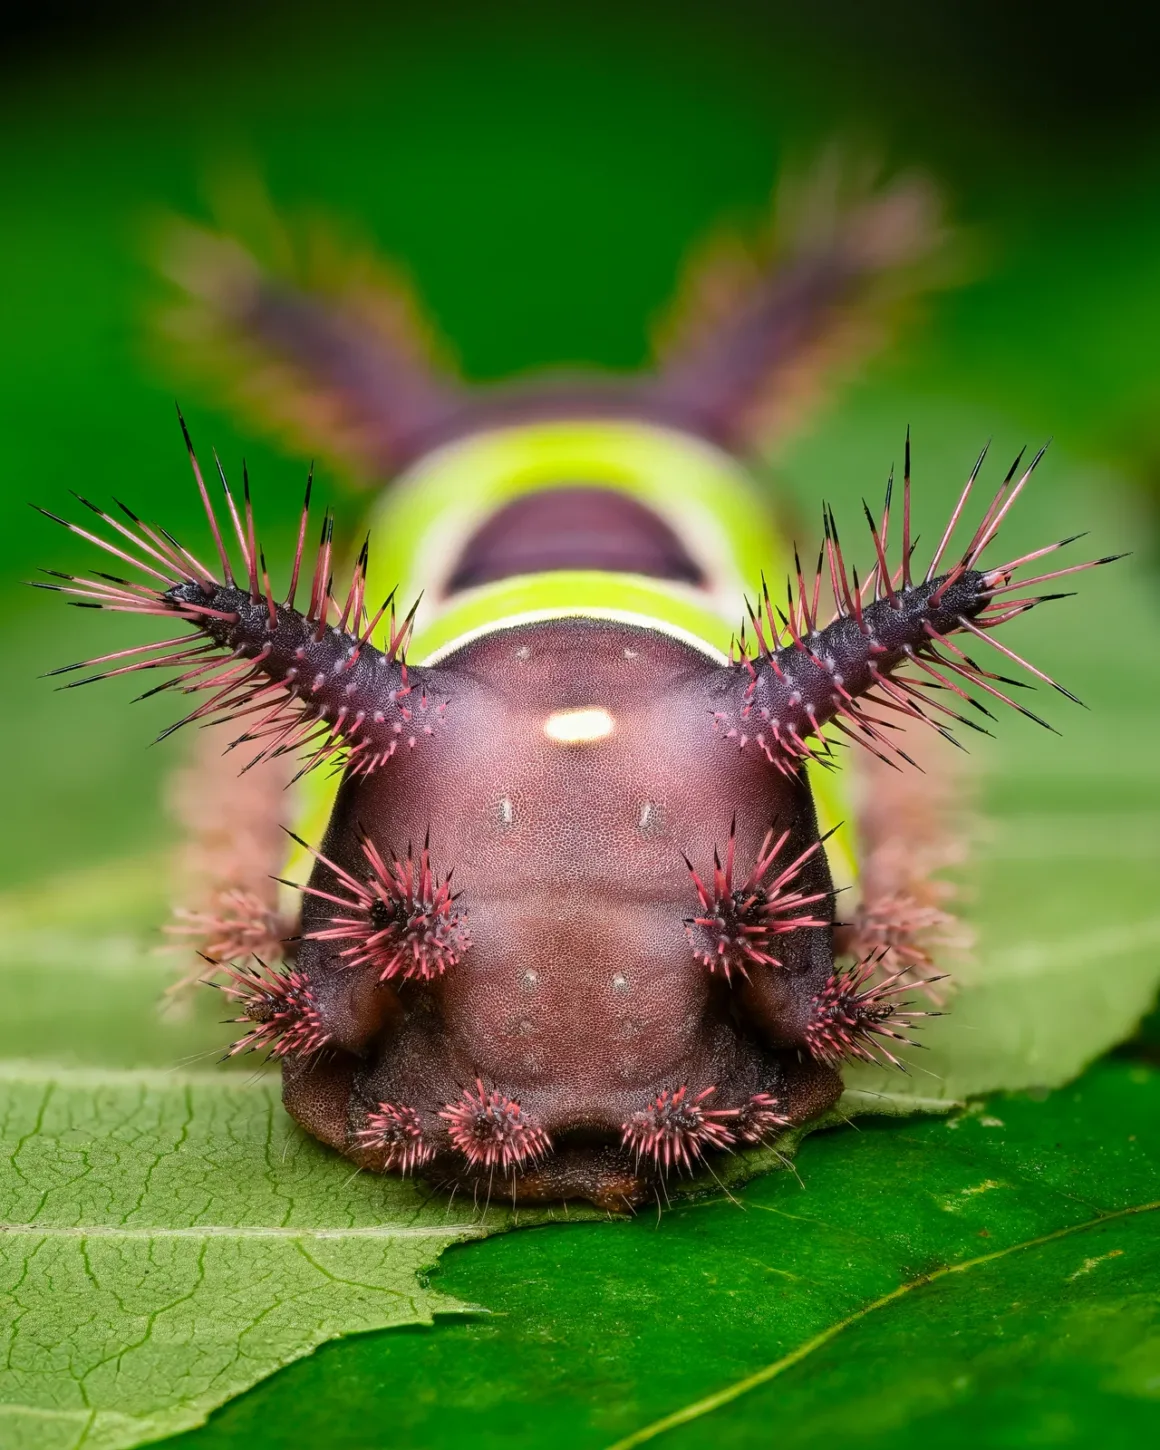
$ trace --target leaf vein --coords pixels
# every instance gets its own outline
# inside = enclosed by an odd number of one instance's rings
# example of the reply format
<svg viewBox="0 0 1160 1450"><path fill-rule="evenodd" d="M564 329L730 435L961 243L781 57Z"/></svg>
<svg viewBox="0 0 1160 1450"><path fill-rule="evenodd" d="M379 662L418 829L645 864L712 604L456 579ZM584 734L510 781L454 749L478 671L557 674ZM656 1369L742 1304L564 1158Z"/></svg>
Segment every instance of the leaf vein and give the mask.
<svg viewBox="0 0 1160 1450"><path fill-rule="evenodd" d="M1033 1249L1117 1220L1160 1210L1160 1200L1097 1215L1094 1219L1067 1226L1047 1234L923 1274L882 1295L804 1342L792 1351L754 1373L637 1430L610 1445L606 1450L630 1450L663 1434L711 1413L776 1378L862 1320L919 1289L954 1274L962 1273L1023 1251Z"/></svg>

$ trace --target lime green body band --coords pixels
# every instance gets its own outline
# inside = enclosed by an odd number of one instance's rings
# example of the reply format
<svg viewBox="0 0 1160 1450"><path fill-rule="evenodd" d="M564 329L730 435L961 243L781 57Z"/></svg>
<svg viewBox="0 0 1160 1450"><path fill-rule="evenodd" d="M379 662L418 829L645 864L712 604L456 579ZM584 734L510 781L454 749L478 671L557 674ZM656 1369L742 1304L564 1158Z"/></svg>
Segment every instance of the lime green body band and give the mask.
<svg viewBox="0 0 1160 1450"><path fill-rule="evenodd" d="M367 600L383 599L394 589L403 609L420 598L407 658L415 664L435 664L474 638L523 624L566 618L607 619L662 632L723 663L763 574L779 580L792 560L768 499L736 459L709 444L674 430L632 421L578 421L534 423L495 429L447 444L425 456L382 492L368 519L372 539ZM671 528L706 582L698 586L633 574L587 570L562 570L519 575L469 589L453 591L446 588L466 542L498 509L532 492L579 485L620 491L654 512ZM306 777L298 818L299 831L308 842L320 843L339 784L337 778L315 771ZM810 767L811 786L823 833L848 818L839 776ZM837 885L850 884L855 875L851 833L844 824L826 844ZM304 851L288 865L291 875L304 879L310 861Z"/></svg>

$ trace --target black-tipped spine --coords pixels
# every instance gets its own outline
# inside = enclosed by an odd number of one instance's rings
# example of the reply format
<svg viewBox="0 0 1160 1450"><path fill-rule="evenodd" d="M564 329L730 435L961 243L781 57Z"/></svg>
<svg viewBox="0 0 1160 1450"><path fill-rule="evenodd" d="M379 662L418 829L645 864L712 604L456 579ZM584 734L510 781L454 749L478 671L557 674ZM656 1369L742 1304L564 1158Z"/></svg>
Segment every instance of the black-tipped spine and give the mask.
<svg viewBox="0 0 1160 1450"><path fill-rule="evenodd" d="M958 745L941 716L981 730L955 707L961 702L991 719L990 712L969 693L968 686L1004 703L1048 729L1055 728L997 687L1024 683L983 668L951 638L968 634L1077 703L1075 695L993 637L992 630L1058 594L1010 598L1012 592L1107 563L1119 556L1108 556L1018 582L1017 571L1081 536L1064 539L994 568L982 568L979 561L1044 455L1042 448L1017 480L1022 453L1011 467L958 562L936 576L933 571L948 549L986 455L985 448L976 461L921 583L911 577L910 438L906 440L902 510L902 560L892 573L887 561L893 476L888 483L880 524L864 505L876 557L866 581L848 575L832 510L823 508L824 543L811 591L794 552L798 596L789 582L785 610L774 607L763 580L761 599L749 611L757 653L732 659L714 686L712 708L719 731L742 746L753 741L780 770L793 774L807 758L832 765L832 741L823 733L830 725L892 765L898 758L914 763L894 739L901 717L921 722ZM833 622L818 629L818 601L823 569L827 568L835 609Z"/></svg>
<svg viewBox="0 0 1160 1450"><path fill-rule="evenodd" d="M267 753L283 753L309 743L318 747L307 768L342 749L358 773L368 773L391 757L401 742L431 731L439 708L402 660L388 655L339 626L322 624L271 600L263 591L255 602L248 591L232 586L207 591L189 582L167 593L175 614L190 619L218 648L227 673L212 677L228 686L227 695L215 694L187 719L256 717L235 743L268 739ZM191 688L207 688L199 679Z"/></svg>
<svg viewBox="0 0 1160 1450"><path fill-rule="evenodd" d="M369 774L403 745L432 732L444 706L428 692L426 671L409 671L403 656L415 611L396 626L392 595L371 621L364 606L368 547L361 550L337 625L330 624L333 517L325 515L307 610L295 610L292 599L301 571L310 495L309 480L293 564L290 597L277 604L256 532L248 475L244 473L243 510L239 512L220 462L214 455L244 569L235 576L202 473L181 420L193 471L222 566L223 583L165 531L146 524L121 505L133 528L85 500L79 500L117 535L116 543L41 510L48 517L146 576L142 584L96 570L92 579L58 574L63 583L38 585L70 595L79 606L163 617L192 626L194 634L87 661L101 665L133 654L133 661L89 678L176 666L183 671L157 688L202 695L202 703L163 735L193 721L246 720L244 731L231 743L263 742L251 762L304 747L308 753L303 771L340 755L355 774ZM387 609L390 613L383 650L371 644L371 634Z"/></svg>
<svg viewBox="0 0 1160 1450"><path fill-rule="evenodd" d="M794 768L808 755L818 756L821 731L828 725L860 732L862 744L903 755L883 733L886 723L868 714L859 703L930 644L931 634L941 637L960 628L959 618L976 616L989 601L982 575L972 571L959 578L934 604L931 597L943 586L942 578L893 592L893 596L853 609L854 591L849 592L850 610L823 629L802 636L795 631L792 644L734 665L733 709L718 710L717 717L726 734L751 738L773 763ZM904 714L918 715L919 708L898 705Z"/></svg>

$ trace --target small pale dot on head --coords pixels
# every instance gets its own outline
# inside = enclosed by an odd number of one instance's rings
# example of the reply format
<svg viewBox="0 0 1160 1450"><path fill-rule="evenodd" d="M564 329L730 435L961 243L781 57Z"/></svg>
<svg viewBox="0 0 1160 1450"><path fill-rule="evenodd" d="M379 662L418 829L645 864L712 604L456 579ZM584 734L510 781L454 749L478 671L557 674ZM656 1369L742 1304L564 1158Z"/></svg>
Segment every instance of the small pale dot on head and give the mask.
<svg viewBox="0 0 1160 1450"><path fill-rule="evenodd" d="M626 995L630 990L630 985L627 976L621 972L616 972L612 978L612 986L614 991L622 995Z"/></svg>
<svg viewBox="0 0 1160 1450"><path fill-rule="evenodd" d="M515 658L522 660L526 660L530 658L531 651L527 645L520 645L515 651Z"/></svg>
<svg viewBox="0 0 1160 1450"><path fill-rule="evenodd" d="M545 720L542 730L549 740L566 745L589 744L607 738L615 730L615 719L608 710L600 706L588 706L554 711Z"/></svg>
<svg viewBox="0 0 1160 1450"><path fill-rule="evenodd" d="M511 827L514 822L514 806L512 800L506 796L500 799L496 808L497 821L501 828L506 829Z"/></svg>
<svg viewBox="0 0 1160 1450"><path fill-rule="evenodd" d="M627 660L631 660L638 657L638 652L626 646L623 651L624 657Z"/></svg>
<svg viewBox="0 0 1160 1450"><path fill-rule="evenodd" d="M538 985L538 973L533 969L527 969L522 976L521 983L525 991L531 992L536 990Z"/></svg>
<svg viewBox="0 0 1160 1450"><path fill-rule="evenodd" d="M637 817L637 832L648 841L667 834L668 824L664 807L659 800L641 800L641 811Z"/></svg>

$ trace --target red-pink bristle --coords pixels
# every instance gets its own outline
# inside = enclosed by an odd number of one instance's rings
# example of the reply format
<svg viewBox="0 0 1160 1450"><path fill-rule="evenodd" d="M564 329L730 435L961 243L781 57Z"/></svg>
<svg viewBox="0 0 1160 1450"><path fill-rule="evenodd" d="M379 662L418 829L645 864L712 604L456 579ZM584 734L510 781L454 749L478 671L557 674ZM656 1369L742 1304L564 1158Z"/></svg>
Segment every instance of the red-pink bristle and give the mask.
<svg viewBox="0 0 1160 1450"><path fill-rule="evenodd" d="M341 609L339 621L337 627L340 632L348 632L349 626L357 636L363 627L363 598L365 591L365 577L369 562L369 536L364 542L357 557L346 599Z"/></svg>
<svg viewBox="0 0 1160 1450"><path fill-rule="evenodd" d="M232 492L221 461L215 449L212 453L227 504L228 510L245 568L246 582L248 586L251 570L251 560L248 552L246 536Z"/></svg>
<svg viewBox="0 0 1160 1450"><path fill-rule="evenodd" d="M234 582L230 559L226 549L198 460L183 416L178 406L177 415L190 462L204 510L210 525L211 531L223 570L223 577L227 586L232 586Z"/></svg>
<svg viewBox="0 0 1160 1450"><path fill-rule="evenodd" d="M912 588L911 563L913 548L911 541L911 438L909 424L906 431L904 450L904 492L901 555L901 584L906 589Z"/></svg>
<svg viewBox="0 0 1160 1450"><path fill-rule="evenodd" d="M314 640L322 640L327 626L331 587L331 564L333 549L334 516L328 509L324 516L318 554L312 583L311 604L307 617L317 619Z"/></svg>
<svg viewBox="0 0 1160 1450"><path fill-rule="evenodd" d="M301 568L309 519L310 504L313 481L313 462L309 470L292 564L291 575L285 606L290 609L294 608Z"/></svg>
<svg viewBox="0 0 1160 1450"><path fill-rule="evenodd" d="M810 592L795 549L796 599L792 575L787 584L787 612L772 609L764 579L760 610L747 605L756 644L754 657L735 662L739 690L731 709L714 708L715 728L741 748L752 740L778 770L793 777L806 760L830 766L827 724L887 763L915 763L889 731L896 723L872 715L866 706L876 705L925 724L954 744L959 743L939 714L972 725L940 702L934 689L948 689L982 713L989 714L969 692L970 685L1051 730L1047 722L997 688L994 681L1017 684L981 667L952 642L955 635L971 633L1073 701L1074 694L993 637L991 631L1017 615L1062 595L1005 596L1059 575L1049 573L1021 582L1012 578L1017 570L1082 536L1077 534L988 570L977 567L1044 455L1042 448L1020 475L1021 454L1002 482L958 561L943 575L936 574L969 502L988 450L979 455L942 534L922 585L911 583L910 441L907 433L902 514L902 561L892 575L887 555L892 486L889 482L880 528L864 504L876 558L864 584L848 574L832 509L823 508L823 546L812 588L815 603L825 571L834 594L835 615L824 629L806 602ZM1117 555L1090 560L1059 573L1077 573L1121 558ZM898 673L910 666L929 677L935 685ZM783 644L778 621L789 638Z"/></svg>
<svg viewBox="0 0 1160 1450"><path fill-rule="evenodd" d="M243 459L243 483L246 526L245 553L248 567L251 602L257 603L260 596L259 586L258 551L255 530L253 509L247 465Z"/></svg>
<svg viewBox="0 0 1160 1450"><path fill-rule="evenodd" d="M273 597L268 569L263 551L260 555L262 586L263 597L267 607L267 616L269 628L272 633L277 627L278 619L276 607Z"/></svg>
<svg viewBox="0 0 1160 1450"><path fill-rule="evenodd" d="M686 933L695 957L712 972L720 971L728 982L735 971L745 977L751 965L780 966L782 961L771 951L776 937L799 929L828 926L828 918L793 914L826 899L827 892L803 893L792 888L804 865L821 849L822 842L816 842L778 871L778 861L791 833L786 829L775 840L772 828L766 833L752 869L741 884L735 886L736 819L733 820L724 859L715 851L711 881L703 881L686 857L686 861L699 901L700 913L686 921Z"/></svg>
<svg viewBox="0 0 1160 1450"><path fill-rule="evenodd" d="M760 1144L784 1131L790 1124L790 1119L781 1112L779 1100L769 1093L753 1094L738 1111L731 1127L737 1141L751 1145Z"/></svg>
<svg viewBox="0 0 1160 1450"><path fill-rule="evenodd" d="M427 1164L434 1155L435 1149L424 1141L420 1118L415 1109L406 1105L383 1101L366 1115L365 1124L354 1136L358 1146L385 1154L380 1171L396 1171L403 1175L413 1173Z"/></svg>
<svg viewBox="0 0 1160 1450"><path fill-rule="evenodd" d="M382 981L393 979L431 981L456 964L472 944L464 914L456 908L450 873L440 880L431 868L429 840L416 857L410 847L404 857L384 856L365 833L359 841L367 869L366 879L359 879L307 845L306 849L335 876L341 896L306 884L299 889L339 908L326 925L303 933L306 939L344 944L338 954L340 964L354 968L370 965Z"/></svg>
<svg viewBox="0 0 1160 1450"><path fill-rule="evenodd" d="M241 1005L243 1015L231 1020L255 1024L252 1029L230 1047L225 1055L229 1057L266 1048L272 1057L307 1056L321 1049L330 1037L322 1020L315 995L306 976L293 968L276 969L259 960L255 966L236 966L215 961L210 964L228 974L220 989L227 997Z"/></svg>
<svg viewBox="0 0 1160 1450"><path fill-rule="evenodd" d="M404 652L414 617L413 608L400 628L392 615L386 653L369 643L374 626L365 625L366 546L356 563L340 630L327 625L334 518L328 513L324 520L309 609L302 616L291 607L302 564L311 488L308 482L287 604L276 605L265 560L258 544L248 477L244 469L244 511L240 513L216 453L216 461L236 541L243 558L245 587L235 585L223 536L184 423L178 414L194 474L227 583L220 585L198 559L164 531L148 525L121 503L131 527L81 497L80 502L118 535L116 544L41 509L45 516L141 572L148 582L140 584L96 570L90 578L44 571L62 582L35 585L62 593L83 607L155 616L192 626L197 633L123 652L149 656L93 677L186 665L204 652L207 658L156 688L205 695L202 703L158 738L192 722L239 719L261 713L259 724L236 739L235 746L263 737L265 746L254 761L306 748L304 772L326 762L341 760L356 775L368 775L392 757L399 747L433 733L445 707L409 681ZM72 671L117 659L115 653L65 668ZM381 659L394 667L382 672Z"/></svg>
<svg viewBox="0 0 1160 1450"><path fill-rule="evenodd" d="M886 555L888 536L890 501L893 479L892 474L887 486L887 493L882 518L881 533L864 499L863 506L866 519L870 529L875 550L876 562L866 580L866 586L874 585L876 600L881 597L880 588L884 586L888 600L894 601L895 595Z"/></svg>
<svg viewBox="0 0 1160 1450"><path fill-rule="evenodd" d="M704 1106L705 1102L716 1090L712 1085L690 1098L687 1085L683 1084L676 1089L664 1089L643 1109L635 1113L622 1127L622 1144L633 1153L638 1163L645 1158L651 1159L655 1168L666 1174L673 1169L689 1171L707 1150L718 1151L728 1149L736 1140L730 1125L738 1116L738 1109L715 1109Z"/></svg>
<svg viewBox="0 0 1160 1450"><path fill-rule="evenodd" d="M945 551L960 520L990 446L989 442L981 451L952 512L942 536L933 555L924 580L929 583L934 578ZM1018 458L1003 486L1005 488L1013 474L1018 463Z"/></svg>
<svg viewBox="0 0 1160 1450"><path fill-rule="evenodd" d="M542 1156L552 1147L548 1134L522 1110L519 1103L497 1089L486 1089L481 1079L476 1079L475 1090L466 1089L458 1100L441 1109L439 1115L448 1125L448 1131L454 1147L474 1166L491 1170L499 1166L505 1173Z"/></svg>
<svg viewBox="0 0 1160 1450"><path fill-rule="evenodd" d="M892 1000L900 993L911 989L905 968L877 983L871 982L886 952L880 951L846 969L836 969L820 993L812 1001L805 1036L807 1049L815 1059L833 1067L850 1058L878 1065L888 1065L907 1070L886 1042L910 1046L921 1046L894 1028L900 1026L912 1031L917 1019L941 1014L911 1009L908 1003Z"/></svg>

